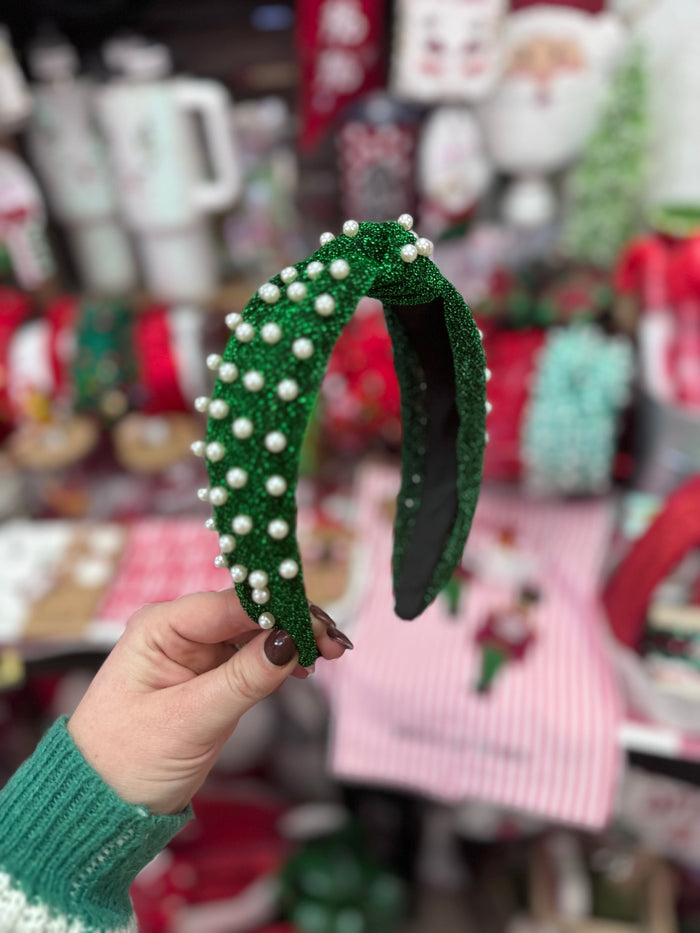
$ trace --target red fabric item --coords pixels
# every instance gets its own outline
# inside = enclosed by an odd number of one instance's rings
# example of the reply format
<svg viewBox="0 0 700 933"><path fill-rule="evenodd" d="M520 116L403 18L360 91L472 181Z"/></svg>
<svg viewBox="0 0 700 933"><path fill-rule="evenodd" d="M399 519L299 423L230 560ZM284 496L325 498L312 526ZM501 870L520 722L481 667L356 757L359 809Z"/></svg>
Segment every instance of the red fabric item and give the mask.
<svg viewBox="0 0 700 933"><path fill-rule="evenodd" d="M56 398L67 398L70 394L72 382L71 377L72 356L74 348L72 342L79 310L78 300L73 296L64 296L52 303L47 310L46 315L50 331L49 348L49 364L52 370L55 387Z"/></svg>
<svg viewBox="0 0 700 933"><path fill-rule="evenodd" d="M29 315L31 307L30 300L26 294L8 287L0 287L0 439L4 438L7 434L12 421L12 412L8 392L8 357L9 347L12 335L19 326Z"/></svg>
<svg viewBox="0 0 700 933"><path fill-rule="evenodd" d="M163 306L153 306L135 318L133 333L133 343L139 370L139 381L145 392L145 398L141 410L148 414L160 414L166 412L189 411L179 384L176 361L172 348L171 336L168 321L168 309Z"/></svg>
<svg viewBox="0 0 700 933"><path fill-rule="evenodd" d="M376 0L298 0L296 7L296 45L300 71L300 89L299 108L301 125L299 143L301 150L311 150L317 146L342 108L350 102L366 92L383 86L385 82L385 58L383 47L384 21L384 3Z"/></svg>
<svg viewBox="0 0 700 933"><path fill-rule="evenodd" d="M624 250L618 260L614 273L615 291L625 295L639 294L644 310L661 310L667 308L670 302L668 277L669 271L669 244L660 236L650 235L633 239Z"/></svg>
<svg viewBox="0 0 700 933"><path fill-rule="evenodd" d="M655 519L642 537L637 540L611 577L604 591L603 601L613 633L621 643L631 648L636 647L643 633L649 601L655 588L673 569L688 551L700 545L700 476L696 476L681 486L670 496L662 513Z"/></svg>

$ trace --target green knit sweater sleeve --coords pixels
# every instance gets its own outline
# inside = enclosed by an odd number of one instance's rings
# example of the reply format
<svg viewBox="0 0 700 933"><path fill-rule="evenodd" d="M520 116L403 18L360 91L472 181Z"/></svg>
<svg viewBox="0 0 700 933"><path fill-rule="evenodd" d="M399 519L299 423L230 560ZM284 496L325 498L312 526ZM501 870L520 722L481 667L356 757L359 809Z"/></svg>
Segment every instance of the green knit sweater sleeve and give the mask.
<svg viewBox="0 0 700 933"><path fill-rule="evenodd" d="M64 716L51 727L35 751L0 792L0 933L107 933L136 930L128 889L137 873L161 850L192 816L190 808L174 816L154 815L144 807L125 803L87 763L69 735Z"/></svg>

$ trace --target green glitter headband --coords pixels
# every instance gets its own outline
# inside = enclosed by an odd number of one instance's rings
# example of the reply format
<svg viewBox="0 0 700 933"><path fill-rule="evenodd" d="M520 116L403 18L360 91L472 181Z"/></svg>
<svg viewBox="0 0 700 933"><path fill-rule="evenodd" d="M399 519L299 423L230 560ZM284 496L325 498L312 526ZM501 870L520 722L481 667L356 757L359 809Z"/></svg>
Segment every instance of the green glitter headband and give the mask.
<svg viewBox="0 0 700 933"><path fill-rule="evenodd" d="M206 525L218 533L221 552L215 565L229 569L244 611L263 628L283 627L294 637L302 666L310 666L318 656L304 585L296 532L296 486L302 441L334 344L363 295L382 300L393 347L402 400L402 482L398 500L393 557L393 580L397 615L409 619L421 613L445 586L461 558L478 498L485 440L487 370L479 332L462 297L431 261L432 242L411 232L412 218L405 213L395 223L344 223L341 236L321 235L321 247L305 262L284 269L253 296L242 313L230 313L225 320L233 332L223 355L208 356L207 364L218 376L212 397L196 399L195 408L209 415L206 441L194 442L193 453L206 458L211 487L198 491L199 498L214 505L214 517Z"/></svg>

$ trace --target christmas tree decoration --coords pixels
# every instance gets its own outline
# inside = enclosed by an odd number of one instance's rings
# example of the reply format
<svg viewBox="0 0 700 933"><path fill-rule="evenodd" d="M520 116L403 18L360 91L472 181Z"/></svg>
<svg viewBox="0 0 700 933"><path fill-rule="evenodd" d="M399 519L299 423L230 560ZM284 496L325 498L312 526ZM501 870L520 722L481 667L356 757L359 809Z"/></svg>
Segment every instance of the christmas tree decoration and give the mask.
<svg viewBox="0 0 700 933"><path fill-rule="evenodd" d="M199 491L200 499L213 505L216 531L233 545L222 550L216 566L228 567L242 605L253 620L286 628L296 640L302 666L312 664L318 653L311 625L296 534L296 485L303 437L333 346L363 295L381 299L394 347L396 369L402 393L403 447L403 483L398 499L393 571L397 615L410 619L421 613L446 585L461 557L478 497L485 440L486 394L485 360L479 332L462 298L431 261L432 242L412 232L413 218L403 213L396 223L375 224L346 221L341 234L323 233L321 248L306 261L287 267L260 288L243 311L226 317L233 336L216 366L219 377L211 397L197 398L195 408L209 415L206 441L194 445L194 453L206 458L210 486Z"/></svg>
<svg viewBox="0 0 700 933"><path fill-rule="evenodd" d="M636 43L630 46L616 71L599 119L582 157L572 174L564 230L564 247L569 256L578 261L605 268L611 268L624 244L640 231L643 224L644 194L647 172L647 155L649 140L648 109L648 75L642 46Z"/></svg>

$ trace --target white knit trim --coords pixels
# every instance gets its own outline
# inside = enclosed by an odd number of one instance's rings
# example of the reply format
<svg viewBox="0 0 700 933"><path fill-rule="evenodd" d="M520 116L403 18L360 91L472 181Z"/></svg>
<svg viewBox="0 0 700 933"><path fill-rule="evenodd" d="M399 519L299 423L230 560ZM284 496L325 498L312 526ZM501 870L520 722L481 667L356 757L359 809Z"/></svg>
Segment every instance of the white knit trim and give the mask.
<svg viewBox="0 0 700 933"><path fill-rule="evenodd" d="M65 916L51 914L47 906L30 904L22 891L14 885L11 876L4 872L0 872L0 933L85 933L86 927L78 920L70 921ZM103 933L138 933L135 916L127 926L103 931Z"/></svg>

